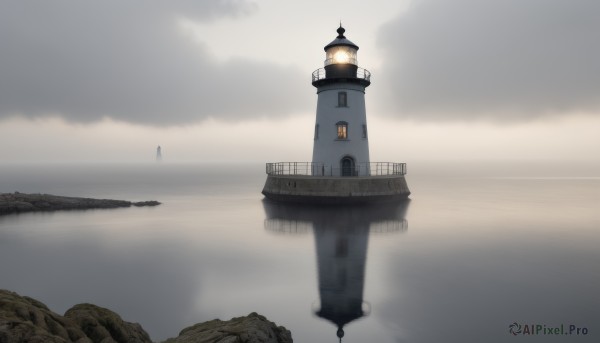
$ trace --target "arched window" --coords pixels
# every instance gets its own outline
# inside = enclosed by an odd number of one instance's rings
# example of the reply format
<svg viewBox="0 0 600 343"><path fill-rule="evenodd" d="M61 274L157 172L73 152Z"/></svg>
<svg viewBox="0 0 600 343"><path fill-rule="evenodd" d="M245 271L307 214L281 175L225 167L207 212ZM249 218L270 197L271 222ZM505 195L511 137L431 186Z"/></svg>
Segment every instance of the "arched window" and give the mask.
<svg viewBox="0 0 600 343"><path fill-rule="evenodd" d="M315 125L314 140L317 140L319 137L319 124L317 124Z"/></svg>
<svg viewBox="0 0 600 343"><path fill-rule="evenodd" d="M344 121L341 121L336 123L337 131L337 139L347 139L348 137L348 123Z"/></svg>

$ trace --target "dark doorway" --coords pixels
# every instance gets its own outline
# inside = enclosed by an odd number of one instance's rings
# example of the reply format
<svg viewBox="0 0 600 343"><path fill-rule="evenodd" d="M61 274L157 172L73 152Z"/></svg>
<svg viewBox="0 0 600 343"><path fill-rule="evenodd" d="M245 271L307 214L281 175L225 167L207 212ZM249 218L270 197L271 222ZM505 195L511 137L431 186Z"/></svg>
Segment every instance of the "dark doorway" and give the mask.
<svg viewBox="0 0 600 343"><path fill-rule="evenodd" d="M354 159L350 157L344 157L341 161L341 175L344 176L354 176L354 168L355 166Z"/></svg>

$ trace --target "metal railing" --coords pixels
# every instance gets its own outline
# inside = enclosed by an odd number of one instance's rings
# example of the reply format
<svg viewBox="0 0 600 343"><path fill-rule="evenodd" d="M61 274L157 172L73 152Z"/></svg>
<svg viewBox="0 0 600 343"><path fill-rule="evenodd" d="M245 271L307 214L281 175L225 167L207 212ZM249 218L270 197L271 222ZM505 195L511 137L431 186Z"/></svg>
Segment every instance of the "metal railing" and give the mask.
<svg viewBox="0 0 600 343"><path fill-rule="evenodd" d="M357 78L367 80L365 81L370 81L371 74L372 73L367 70L359 67L357 70Z"/></svg>
<svg viewBox="0 0 600 343"><path fill-rule="evenodd" d="M362 80L370 81L371 74L368 70L359 67L357 70L355 77L359 79L364 79ZM324 68L319 68L312 73L312 82L318 81L326 78L326 72Z"/></svg>
<svg viewBox="0 0 600 343"><path fill-rule="evenodd" d="M266 173L269 175L286 175L309 176L333 176L337 177L346 176L379 176L402 175L406 175L406 163L382 162L356 163L352 168L340 168L329 165L327 167L324 163L314 162L277 162L275 163L266 163Z"/></svg>

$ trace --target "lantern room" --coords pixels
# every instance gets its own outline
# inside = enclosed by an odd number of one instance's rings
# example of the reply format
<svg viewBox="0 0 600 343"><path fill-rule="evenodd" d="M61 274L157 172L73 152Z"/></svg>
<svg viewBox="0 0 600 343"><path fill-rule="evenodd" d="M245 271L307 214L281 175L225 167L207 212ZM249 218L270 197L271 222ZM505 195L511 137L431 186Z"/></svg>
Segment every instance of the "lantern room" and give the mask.
<svg viewBox="0 0 600 343"><path fill-rule="evenodd" d="M341 26L337 29L338 35L333 41L324 47L326 54L326 58L324 63L326 74L328 78L335 77L356 77L356 72L358 67L357 56L357 51L359 47L353 43L344 36L345 29Z"/></svg>
<svg viewBox="0 0 600 343"><path fill-rule="evenodd" d="M327 66L333 64L352 64L357 65L357 50L360 48L347 39L344 35L345 29L341 26L337 29L338 35L335 40L330 43L324 47L326 54L326 59L324 65Z"/></svg>

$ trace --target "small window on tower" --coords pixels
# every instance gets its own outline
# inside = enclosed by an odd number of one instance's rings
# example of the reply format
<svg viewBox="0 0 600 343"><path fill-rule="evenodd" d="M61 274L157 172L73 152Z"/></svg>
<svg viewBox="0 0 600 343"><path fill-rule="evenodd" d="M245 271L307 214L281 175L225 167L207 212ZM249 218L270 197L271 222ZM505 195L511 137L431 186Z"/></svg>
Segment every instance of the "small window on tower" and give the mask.
<svg viewBox="0 0 600 343"><path fill-rule="evenodd" d="M338 92L338 107L347 107L347 93L345 92Z"/></svg>
<svg viewBox="0 0 600 343"><path fill-rule="evenodd" d="M337 124L336 122L337 130L337 139L347 139L348 137L348 123L346 122L338 122Z"/></svg>
<svg viewBox="0 0 600 343"><path fill-rule="evenodd" d="M362 127L362 138L365 138L366 140L367 136L367 128L366 124L363 124Z"/></svg>
<svg viewBox="0 0 600 343"><path fill-rule="evenodd" d="M316 141L319 137L319 124L316 124L315 127L314 138Z"/></svg>

